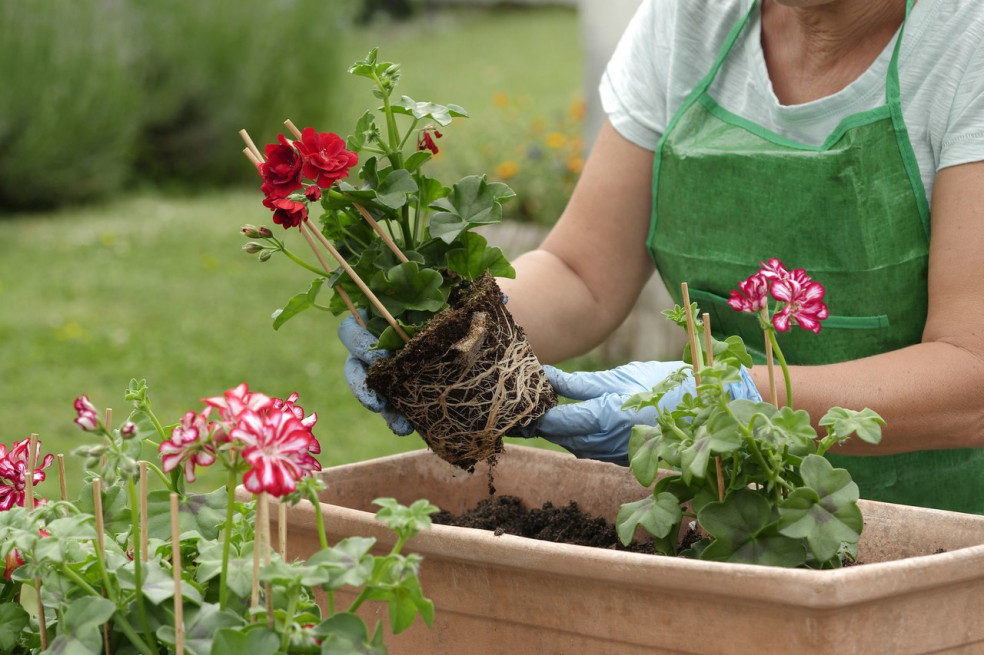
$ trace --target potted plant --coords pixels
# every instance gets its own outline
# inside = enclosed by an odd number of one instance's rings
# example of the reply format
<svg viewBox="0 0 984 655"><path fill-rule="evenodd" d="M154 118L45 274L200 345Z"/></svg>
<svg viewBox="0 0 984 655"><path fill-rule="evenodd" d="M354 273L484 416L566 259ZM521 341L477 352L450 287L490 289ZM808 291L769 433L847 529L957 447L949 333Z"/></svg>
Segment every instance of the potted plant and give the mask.
<svg viewBox="0 0 984 655"><path fill-rule="evenodd" d="M279 531L279 549L270 536L268 514L282 515L289 502L316 498L323 485L311 474L321 469L315 457L321 447L311 432L318 418L296 404L296 394L281 400L251 391L244 384L205 400L204 410L187 412L175 425L164 427L151 408L145 382L133 380L125 397L134 405L126 420L114 430L109 409L102 417L85 395L76 400L77 424L102 442L76 451L87 462L87 475L77 500L67 499L62 455L58 455L61 499L42 499L33 492L56 458L42 454L37 434L0 450L0 557L6 564L0 584L0 653L154 654L301 653L385 653L384 636L406 630L419 614L427 624L433 620L433 604L423 595L417 575L421 556L401 553L408 538L428 527L435 508L422 499L404 506L389 498L376 498L374 516L397 537L382 554L371 554L375 539L355 536L329 541L322 523L313 533L320 546L302 561L284 558L287 533ZM215 464L225 470L226 485L210 493L188 493L184 484L195 480L197 469ZM368 599L390 606L389 619L368 624L354 612ZM160 466L140 458L146 445L160 453ZM356 592L334 600L338 590L348 587Z"/></svg>
<svg viewBox="0 0 984 655"><path fill-rule="evenodd" d="M268 228L248 225L242 230L251 240L244 248L264 261L279 252L316 275L308 290L291 298L274 317L275 328L307 308L327 309L336 314L351 312L379 339L378 348L396 353L373 364L367 383L386 397L407 418L434 452L465 470L501 451L503 435L532 423L557 401L521 329L512 320L493 276L511 276L515 273L501 251L473 229L501 221L502 204L515 195L507 185L488 181L485 175L470 175L449 186L425 173L427 163L438 150L437 141L454 119L468 116L462 107L424 102L395 94L401 67L378 59L375 49L350 67L349 73L369 80L380 108L360 116L352 135L343 141L337 134L286 124L294 139L281 135L261 153L243 131L247 153L263 178L264 205L273 211L273 221L286 229L297 228L317 258L317 263L305 262ZM321 214L315 226L308 216L311 206L320 206ZM349 170L362 161L355 181L348 181ZM332 295L326 301L319 298L326 288Z"/></svg>
<svg viewBox="0 0 984 655"><path fill-rule="evenodd" d="M595 653L801 653L864 652L905 653L973 652L984 647L984 627L978 619L984 597L984 517L857 499L857 488L846 471L831 468L821 455L828 446L853 434L877 442L882 421L874 412L834 409L820 421L828 435L817 439L806 416L787 406L730 400L721 388L738 374L737 363L750 362L740 340L697 339L696 315L684 289L685 305L667 314L690 331L687 356L701 381L677 409L661 411L657 425L637 427L631 443L631 469L528 447L508 446L493 469L481 464L474 475L465 475L420 451L329 469L319 474L329 482L317 506L300 503L286 516L294 536L288 549L301 556L314 545L309 531L322 516L338 535L375 535L383 548L387 540L366 514L369 499L383 492L426 497L446 511L462 514L493 493L520 497L528 506L576 504L588 514L613 520L624 543L651 531L656 550L676 554L679 539L694 526L699 540L679 557L539 541L493 531L440 525L412 539L407 548L424 556L420 577L436 606L433 630L412 629L392 640L394 653L590 652ZM731 303L737 310L761 313L767 341L782 361L775 332L796 324L814 331L826 314L822 291L802 270L789 271L772 259L760 271L741 284ZM662 387L629 401L632 405L654 404L666 389L682 380L683 372ZM653 489L639 502L640 480ZM769 314L769 295L779 302Z"/></svg>

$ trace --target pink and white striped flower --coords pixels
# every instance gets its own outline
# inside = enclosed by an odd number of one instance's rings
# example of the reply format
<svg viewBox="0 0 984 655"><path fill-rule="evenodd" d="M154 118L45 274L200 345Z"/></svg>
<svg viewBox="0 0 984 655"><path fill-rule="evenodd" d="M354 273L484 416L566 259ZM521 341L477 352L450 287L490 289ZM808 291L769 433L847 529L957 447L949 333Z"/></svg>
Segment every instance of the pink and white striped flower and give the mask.
<svg viewBox="0 0 984 655"><path fill-rule="evenodd" d="M183 468L185 479L190 483L196 480L196 466L208 466L215 462L215 452L212 434L216 426L208 420L211 409L209 406L200 414L190 411L185 414L181 421L172 431L171 437L159 445L163 472L171 472L179 467Z"/></svg>
<svg viewBox="0 0 984 655"><path fill-rule="evenodd" d="M33 456L34 467L32 481L35 486L47 478L44 469L51 465L54 459L54 455L50 454L45 455L39 462L40 450L40 441L38 441L36 450L32 455L28 452L30 448L30 437L15 443L9 452L4 444L0 444L0 511L10 510L14 506L24 506L26 494L29 456Z"/></svg>
<svg viewBox="0 0 984 655"><path fill-rule="evenodd" d="M757 313L768 305L769 293L769 283L767 278L759 272L739 283L739 290L732 290L728 304L736 311Z"/></svg>
<svg viewBox="0 0 984 655"><path fill-rule="evenodd" d="M293 411L271 406L258 412L246 410L240 415L237 425L230 433L231 440L242 445L241 455L250 467L243 477L243 485L253 493L267 492L277 497L293 492L296 488L296 480L320 469L320 465L312 454L320 451L320 446L303 419L295 415Z"/></svg>
<svg viewBox="0 0 984 655"><path fill-rule="evenodd" d="M99 416L94 405L89 400L86 395L82 395L74 400L74 407L77 413L77 417L74 421L85 431L95 431L99 429L101 425Z"/></svg>

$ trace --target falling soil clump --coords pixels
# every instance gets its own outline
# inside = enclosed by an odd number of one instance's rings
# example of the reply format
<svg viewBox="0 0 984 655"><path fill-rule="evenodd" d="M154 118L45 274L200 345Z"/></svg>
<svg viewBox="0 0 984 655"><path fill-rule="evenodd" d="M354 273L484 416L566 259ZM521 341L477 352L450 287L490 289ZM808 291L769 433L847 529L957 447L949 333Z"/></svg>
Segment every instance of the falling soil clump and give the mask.
<svg viewBox="0 0 984 655"><path fill-rule="evenodd" d="M556 404L557 398L521 328L515 324L503 301L503 295L493 277L486 274L449 300L450 307L436 316L393 357L380 359L370 367L367 382L370 387L384 395L396 409L406 417L431 449L444 460L467 471L473 471L476 464L502 452L502 437L528 426Z"/></svg>

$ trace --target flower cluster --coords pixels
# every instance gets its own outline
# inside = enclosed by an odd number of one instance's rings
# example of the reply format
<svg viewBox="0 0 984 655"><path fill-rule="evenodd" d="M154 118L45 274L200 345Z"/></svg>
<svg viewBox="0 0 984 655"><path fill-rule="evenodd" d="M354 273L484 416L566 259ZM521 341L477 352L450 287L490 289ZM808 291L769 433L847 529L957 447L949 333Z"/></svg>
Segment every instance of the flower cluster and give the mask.
<svg viewBox="0 0 984 655"><path fill-rule="evenodd" d="M739 290L733 290L728 303L734 310L753 313L768 313L769 295L779 303L771 319L772 324L777 331L786 332L792 323L815 333L820 333L822 320L828 318L828 309L823 300L825 289L821 284L812 280L803 269L788 270L778 259L773 258L761 263L760 270L739 284Z"/></svg>
<svg viewBox="0 0 984 655"><path fill-rule="evenodd" d="M54 458L53 454L47 454L39 463L40 441L33 454L29 453L30 447L30 438L13 444L9 452L4 444L0 444L0 511L5 511L16 505L23 507L25 502L25 492L29 467L29 457L33 457L33 472L32 481L35 486L47 479L44 469L51 465Z"/></svg>
<svg viewBox="0 0 984 655"><path fill-rule="evenodd" d="M263 180L261 189L265 196L262 204L274 212L273 221L286 229L299 226L308 216L307 203L320 200L321 190L330 188L335 182L348 176L349 169L358 162L358 155L346 149L344 140L335 133L317 131L313 128L307 127L302 130L300 140L291 141L282 134L278 135L278 143L265 145L265 161L258 164L258 171Z"/></svg>
<svg viewBox="0 0 984 655"><path fill-rule="evenodd" d="M219 396L202 399L207 406L201 413L187 412L171 433L159 446L163 471L168 473L181 468L187 481L194 482L196 478L195 469L200 466L210 466L221 451L227 454L227 464L235 465L236 460L245 462L248 467L243 478L243 485L253 493L266 492L277 497L296 491L298 479L321 469L314 455L320 453L320 444L310 431L318 420L315 413L305 417L303 408L295 404L299 396L295 392L285 400L249 391L247 384L240 384ZM210 419L213 409L218 413L218 420Z"/></svg>

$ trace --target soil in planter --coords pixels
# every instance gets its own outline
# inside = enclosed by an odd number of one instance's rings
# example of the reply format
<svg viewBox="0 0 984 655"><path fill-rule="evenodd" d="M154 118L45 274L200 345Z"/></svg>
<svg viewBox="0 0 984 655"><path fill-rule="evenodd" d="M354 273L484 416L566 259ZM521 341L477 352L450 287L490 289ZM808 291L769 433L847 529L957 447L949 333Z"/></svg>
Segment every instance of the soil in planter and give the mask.
<svg viewBox="0 0 984 655"><path fill-rule="evenodd" d="M450 307L432 319L396 356L377 361L370 369L367 380L369 386L382 394L408 419L430 448L444 460L467 471L473 471L476 463L491 459L502 450L502 437L528 426L557 403L556 396L522 331L505 308L501 290L487 273L450 300Z"/></svg>
<svg viewBox="0 0 984 655"><path fill-rule="evenodd" d="M431 516L434 523L459 527L467 527L489 530L497 534L508 534L558 543L657 554L650 541L635 543L625 546L619 541L615 527L603 518L591 516L580 509L573 500L567 506L559 507L547 502L539 508L528 509L518 497L505 495L492 497L481 501L475 507L460 514L454 514L443 510Z"/></svg>

